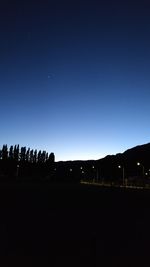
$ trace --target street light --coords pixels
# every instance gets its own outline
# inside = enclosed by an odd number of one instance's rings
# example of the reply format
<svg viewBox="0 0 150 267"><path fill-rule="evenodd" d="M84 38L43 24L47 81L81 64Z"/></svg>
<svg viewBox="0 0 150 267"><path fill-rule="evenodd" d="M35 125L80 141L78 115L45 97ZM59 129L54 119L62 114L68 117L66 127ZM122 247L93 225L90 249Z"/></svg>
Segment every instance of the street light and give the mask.
<svg viewBox="0 0 150 267"><path fill-rule="evenodd" d="M122 174L123 186L124 186L125 175L124 170L124 166L118 165L118 168L121 169L122 169Z"/></svg>
<svg viewBox="0 0 150 267"><path fill-rule="evenodd" d="M92 168L93 172L92 170L92 179L94 183L95 181L95 166L93 164Z"/></svg>
<svg viewBox="0 0 150 267"><path fill-rule="evenodd" d="M144 165L139 162L137 162L137 166L141 166L142 168L142 174L144 178L145 170Z"/></svg>
<svg viewBox="0 0 150 267"><path fill-rule="evenodd" d="M19 167L20 167L18 163L17 166L16 177L18 177L19 173Z"/></svg>
<svg viewBox="0 0 150 267"><path fill-rule="evenodd" d="M80 167L81 175L81 179L82 181L85 177L84 178L84 173L85 173L82 166Z"/></svg>

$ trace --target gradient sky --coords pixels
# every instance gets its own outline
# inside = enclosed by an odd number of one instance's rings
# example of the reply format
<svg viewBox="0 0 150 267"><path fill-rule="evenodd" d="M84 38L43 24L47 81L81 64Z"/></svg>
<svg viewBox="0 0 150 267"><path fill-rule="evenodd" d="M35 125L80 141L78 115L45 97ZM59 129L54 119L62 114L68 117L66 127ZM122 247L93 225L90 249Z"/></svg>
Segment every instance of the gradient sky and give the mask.
<svg viewBox="0 0 150 267"><path fill-rule="evenodd" d="M17 144L35 149L40 149L55 153L56 160L97 159L101 158L108 154L115 154L137 145L150 142L150 126L149 122L150 108L150 1L116 1L109 0L97 1L93 0L49 1L37 1L29 0L13 1L5 0L0 3L0 139L0 145L7 144Z"/></svg>

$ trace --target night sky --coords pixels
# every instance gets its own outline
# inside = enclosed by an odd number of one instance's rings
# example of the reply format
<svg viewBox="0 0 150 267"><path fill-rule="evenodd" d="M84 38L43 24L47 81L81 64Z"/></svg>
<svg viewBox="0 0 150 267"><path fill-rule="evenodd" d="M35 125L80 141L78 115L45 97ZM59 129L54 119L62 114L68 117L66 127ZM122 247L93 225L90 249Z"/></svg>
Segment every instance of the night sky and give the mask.
<svg viewBox="0 0 150 267"><path fill-rule="evenodd" d="M56 160L99 159L108 154L115 154L137 145L150 142L150 126L149 122L150 108L150 1L122 1L108 0L98 1L92 0L48 1L37 1L29 0L13 1L5 0L0 3L0 145L6 144L11 145L17 144L35 149L40 149L55 153Z"/></svg>

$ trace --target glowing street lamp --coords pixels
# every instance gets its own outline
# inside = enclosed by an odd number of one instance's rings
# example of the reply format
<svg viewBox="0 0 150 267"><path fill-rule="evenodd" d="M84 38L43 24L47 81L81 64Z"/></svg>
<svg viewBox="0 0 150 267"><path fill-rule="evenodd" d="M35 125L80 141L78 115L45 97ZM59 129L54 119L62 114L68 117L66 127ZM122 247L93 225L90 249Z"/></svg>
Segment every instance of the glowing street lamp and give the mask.
<svg viewBox="0 0 150 267"><path fill-rule="evenodd" d="M95 166L93 164L91 168L92 168L92 179L94 183L95 181Z"/></svg>
<svg viewBox="0 0 150 267"><path fill-rule="evenodd" d="M142 168L142 174L144 178L145 169L143 165L144 164L142 164L139 162L137 162L137 166L141 166Z"/></svg>
<svg viewBox="0 0 150 267"><path fill-rule="evenodd" d="M80 168L82 178L81 178L83 181L84 177L84 173L85 173L82 166Z"/></svg>
<svg viewBox="0 0 150 267"><path fill-rule="evenodd" d="M122 174L123 186L124 186L125 175L124 170L124 166L118 165L118 168L121 169L122 169Z"/></svg>

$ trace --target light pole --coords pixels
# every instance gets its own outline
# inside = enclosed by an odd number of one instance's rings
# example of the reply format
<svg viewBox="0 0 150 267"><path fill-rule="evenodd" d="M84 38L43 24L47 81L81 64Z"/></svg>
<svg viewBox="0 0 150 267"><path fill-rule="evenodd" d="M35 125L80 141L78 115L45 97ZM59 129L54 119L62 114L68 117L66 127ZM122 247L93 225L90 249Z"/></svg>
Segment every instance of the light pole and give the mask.
<svg viewBox="0 0 150 267"><path fill-rule="evenodd" d="M16 177L18 177L19 173L19 166L20 168L19 164L17 164Z"/></svg>
<svg viewBox="0 0 150 267"><path fill-rule="evenodd" d="M93 182L95 182L95 166L93 164L92 168L93 172L92 170L92 176L93 180L92 178Z"/></svg>
<svg viewBox="0 0 150 267"><path fill-rule="evenodd" d="M124 170L124 166L119 165L118 168L121 169L122 169L122 179L123 185L124 187L125 174Z"/></svg>
<svg viewBox="0 0 150 267"><path fill-rule="evenodd" d="M137 166L141 166L142 168L142 175L144 179L145 170L144 165L139 162L137 162Z"/></svg>
<svg viewBox="0 0 150 267"><path fill-rule="evenodd" d="M80 179L84 180L85 176L84 178L84 173L85 173L82 166L80 168L81 173L81 177L83 177Z"/></svg>

